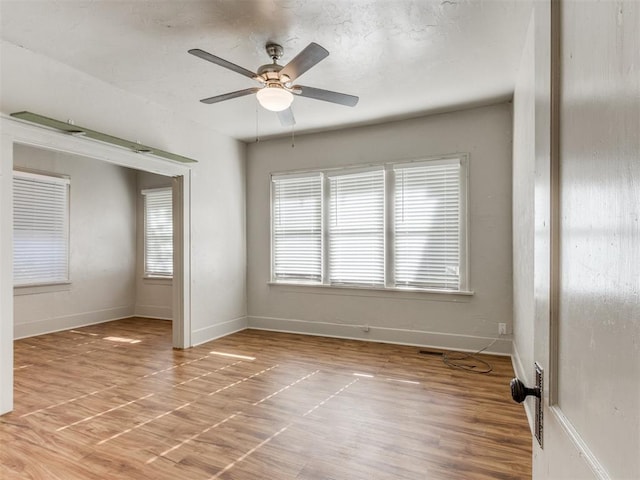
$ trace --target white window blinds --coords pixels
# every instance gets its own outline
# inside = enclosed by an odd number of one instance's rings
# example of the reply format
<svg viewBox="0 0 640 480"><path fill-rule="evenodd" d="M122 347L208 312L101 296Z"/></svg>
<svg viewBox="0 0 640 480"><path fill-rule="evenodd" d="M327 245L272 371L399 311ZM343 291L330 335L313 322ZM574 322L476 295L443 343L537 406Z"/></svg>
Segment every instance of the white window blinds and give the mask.
<svg viewBox="0 0 640 480"><path fill-rule="evenodd" d="M459 292L468 292L467 215L467 155L459 154L427 160L319 171L307 173L272 175L272 281L392 289Z"/></svg>
<svg viewBox="0 0 640 480"><path fill-rule="evenodd" d="M329 239L329 261L330 283L339 284L384 285L384 220L385 216L384 183L384 169L356 173L330 176Z"/></svg>
<svg viewBox="0 0 640 480"><path fill-rule="evenodd" d="M172 201L172 188L142 190L144 201L144 264L145 276L171 277L173 273L173 224Z"/></svg>
<svg viewBox="0 0 640 480"><path fill-rule="evenodd" d="M69 248L69 179L16 171L13 178L13 254L14 286L51 284L68 282L69 278L68 260Z"/></svg>
<svg viewBox="0 0 640 480"><path fill-rule="evenodd" d="M395 179L394 224L395 241L394 256L394 277L396 286L401 286L460 291L461 241L461 168L459 159L452 159L420 164L403 164L394 166Z"/></svg>
<svg viewBox="0 0 640 480"><path fill-rule="evenodd" d="M311 175L272 177L272 233L273 237L272 262L273 279L283 281L300 281L321 282L322 275L322 174L316 173Z"/></svg>

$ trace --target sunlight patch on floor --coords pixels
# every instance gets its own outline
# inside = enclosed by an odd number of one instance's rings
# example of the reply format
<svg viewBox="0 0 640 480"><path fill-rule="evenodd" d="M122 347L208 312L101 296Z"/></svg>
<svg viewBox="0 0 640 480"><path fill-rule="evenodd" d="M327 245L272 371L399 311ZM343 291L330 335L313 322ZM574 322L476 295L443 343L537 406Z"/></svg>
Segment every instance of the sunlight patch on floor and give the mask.
<svg viewBox="0 0 640 480"><path fill-rule="evenodd" d="M121 337L117 337L111 336L109 337L105 337L102 339L109 341L115 342L122 343L136 344L141 342L141 340L137 339L133 339Z"/></svg>
<svg viewBox="0 0 640 480"><path fill-rule="evenodd" d="M213 351L209 354L214 355L223 356L232 358L236 358L244 360L248 360L251 361L256 360L256 357L242 355L223 352L215 351Z"/></svg>

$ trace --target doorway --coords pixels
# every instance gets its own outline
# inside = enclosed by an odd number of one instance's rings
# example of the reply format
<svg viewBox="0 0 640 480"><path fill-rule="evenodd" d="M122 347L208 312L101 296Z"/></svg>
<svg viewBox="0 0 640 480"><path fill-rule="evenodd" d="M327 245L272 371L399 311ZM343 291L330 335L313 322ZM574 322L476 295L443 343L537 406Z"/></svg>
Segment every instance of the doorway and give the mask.
<svg viewBox="0 0 640 480"><path fill-rule="evenodd" d="M136 154L119 148L63 134L59 132L30 125L7 118L2 118L2 134L0 170L0 210L2 214L0 225L0 390L0 415L13 409L13 361L14 319L14 300L12 266L12 239L13 235L12 212L13 203L12 186L15 148L32 148L82 157L88 162L103 162L102 165L117 166L170 177L173 194L173 213L174 267L171 316L173 323L173 348L186 348L191 346L190 329L190 307L185 300L189 298L190 272L189 258L190 242L189 230L190 206L188 199L190 195L190 171L188 167L145 155Z"/></svg>

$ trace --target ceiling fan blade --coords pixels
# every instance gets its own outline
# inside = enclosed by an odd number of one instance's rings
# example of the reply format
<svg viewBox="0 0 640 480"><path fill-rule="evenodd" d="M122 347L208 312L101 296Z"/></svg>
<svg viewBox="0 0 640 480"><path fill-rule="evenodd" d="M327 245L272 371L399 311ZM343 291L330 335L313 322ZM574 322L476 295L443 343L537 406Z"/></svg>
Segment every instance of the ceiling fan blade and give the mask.
<svg viewBox="0 0 640 480"><path fill-rule="evenodd" d="M255 93L261 89L257 87L253 87L255 88L250 88L242 90L232 92L207 98L200 100L200 102L208 104L218 103L219 102L248 95Z"/></svg>
<svg viewBox="0 0 640 480"><path fill-rule="evenodd" d="M287 109L277 112L281 125L286 127L290 126L294 126L296 124L292 109L291 108L287 108Z"/></svg>
<svg viewBox="0 0 640 480"><path fill-rule="evenodd" d="M250 78L256 79L257 74L246 69L221 58L211 54L203 50L199 49L192 49L187 52L200 58L218 65Z"/></svg>
<svg viewBox="0 0 640 480"><path fill-rule="evenodd" d="M360 97L316 88L297 85L291 88L293 92L301 96L338 104L353 107L358 103Z"/></svg>
<svg viewBox="0 0 640 480"><path fill-rule="evenodd" d="M288 76L293 81L329 55L329 52L321 46L312 42L304 49L281 70L280 73Z"/></svg>

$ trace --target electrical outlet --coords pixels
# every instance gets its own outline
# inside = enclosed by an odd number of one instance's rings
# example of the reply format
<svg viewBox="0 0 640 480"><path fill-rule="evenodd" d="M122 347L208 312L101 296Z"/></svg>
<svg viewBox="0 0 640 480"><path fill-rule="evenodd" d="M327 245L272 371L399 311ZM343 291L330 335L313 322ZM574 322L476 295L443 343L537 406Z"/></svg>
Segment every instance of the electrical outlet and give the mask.
<svg viewBox="0 0 640 480"><path fill-rule="evenodd" d="M506 335L507 333L507 328L506 323L499 323L498 326L498 334L501 335Z"/></svg>
<svg viewBox="0 0 640 480"><path fill-rule="evenodd" d="M369 332L370 328L369 325L363 325L362 327L362 331L365 332Z"/></svg>

